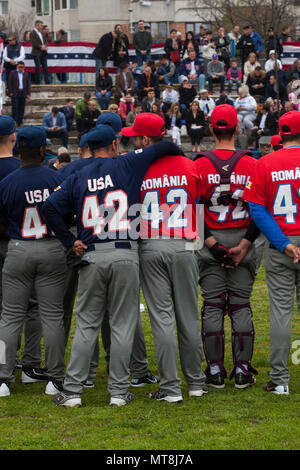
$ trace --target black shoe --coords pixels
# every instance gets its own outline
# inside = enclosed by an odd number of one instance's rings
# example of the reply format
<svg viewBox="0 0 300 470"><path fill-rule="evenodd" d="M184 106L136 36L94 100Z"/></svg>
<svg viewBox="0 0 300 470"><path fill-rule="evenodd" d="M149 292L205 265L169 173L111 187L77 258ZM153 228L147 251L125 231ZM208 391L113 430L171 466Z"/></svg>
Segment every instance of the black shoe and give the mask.
<svg viewBox="0 0 300 470"><path fill-rule="evenodd" d="M279 395L289 395L289 386L287 385L277 385L271 381L267 384L267 385L263 387L266 392L268 392Z"/></svg>
<svg viewBox="0 0 300 470"><path fill-rule="evenodd" d="M131 381L131 386L134 387L142 387L149 384L156 384L160 382L160 378L157 376L156 376L149 371L148 371L147 375L141 378L133 378Z"/></svg>
<svg viewBox="0 0 300 470"><path fill-rule="evenodd" d="M217 389L223 389L225 388L225 384L224 379L220 372L216 374L208 374L207 378L205 382L206 385Z"/></svg>
<svg viewBox="0 0 300 470"><path fill-rule="evenodd" d="M25 384L30 384L39 382L48 381L49 379L47 375L45 370L40 368L34 368L24 367L23 365L22 372L22 383Z"/></svg>
<svg viewBox="0 0 300 470"><path fill-rule="evenodd" d="M167 393L163 392L159 389L159 390L152 392L149 395L149 397L155 400L160 401L166 401L170 403L182 403L182 401L183 399L181 395L177 396L169 396Z"/></svg>
<svg viewBox="0 0 300 470"><path fill-rule="evenodd" d="M239 373L235 375L235 388L242 389L247 388L255 384L256 383L256 379L251 375L246 375L242 373Z"/></svg>

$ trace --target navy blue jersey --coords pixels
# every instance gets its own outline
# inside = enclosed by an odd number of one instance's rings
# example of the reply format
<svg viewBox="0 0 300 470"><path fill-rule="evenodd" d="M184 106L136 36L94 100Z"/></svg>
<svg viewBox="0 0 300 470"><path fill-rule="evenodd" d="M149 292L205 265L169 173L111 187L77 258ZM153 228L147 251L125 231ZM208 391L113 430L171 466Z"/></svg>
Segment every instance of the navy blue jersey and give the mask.
<svg viewBox="0 0 300 470"><path fill-rule="evenodd" d="M88 165L65 180L61 185L60 189L50 196L49 201L60 215L64 216L70 213L76 215L78 238L88 245L100 242L105 242L117 239L137 239L134 220L137 220L141 186L145 174L150 164L157 158L173 151L175 146L171 142L165 141L148 148L128 153L120 158L96 158L94 162Z"/></svg>
<svg viewBox="0 0 300 470"><path fill-rule="evenodd" d="M52 170L46 167L33 167L21 168L8 175L0 184L0 222L6 226L6 232L9 237L16 239L29 240L40 239L51 234L51 230L45 223L41 215L41 209L45 201L54 190L63 180L59 173Z"/></svg>
<svg viewBox="0 0 300 470"><path fill-rule="evenodd" d="M65 179L76 172L77 171L79 171L87 165L93 162L94 161L94 157L89 157L91 158L80 158L80 159L70 163L60 170L59 171L63 178Z"/></svg>
<svg viewBox="0 0 300 470"><path fill-rule="evenodd" d="M14 157L6 157L4 158L0 158L0 181L1 181L12 172L20 168L20 160Z"/></svg>

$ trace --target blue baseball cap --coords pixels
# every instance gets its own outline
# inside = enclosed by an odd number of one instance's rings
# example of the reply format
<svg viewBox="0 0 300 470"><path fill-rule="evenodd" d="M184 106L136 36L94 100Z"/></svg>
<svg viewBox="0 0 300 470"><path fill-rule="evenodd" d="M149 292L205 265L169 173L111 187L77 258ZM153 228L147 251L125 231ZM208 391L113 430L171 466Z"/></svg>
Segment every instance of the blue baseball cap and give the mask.
<svg viewBox="0 0 300 470"><path fill-rule="evenodd" d="M82 136L80 140L79 147L81 148L88 147L88 144L87 139L88 133L87 133L83 135Z"/></svg>
<svg viewBox="0 0 300 470"><path fill-rule="evenodd" d="M47 138L46 137L46 133L44 129L38 126L32 126L28 125L23 127L17 134L17 142L19 146L26 147L39 148L46 145Z"/></svg>
<svg viewBox="0 0 300 470"><path fill-rule="evenodd" d="M7 136L13 134L15 131L15 122L13 118L9 116L5 115L0 115L0 135L3 136Z"/></svg>
<svg viewBox="0 0 300 470"><path fill-rule="evenodd" d="M94 150L106 147L112 144L112 143L117 137L114 131L111 126L105 125L98 125L98 126L91 130L87 135L87 141L88 147L92 150Z"/></svg>
<svg viewBox="0 0 300 470"><path fill-rule="evenodd" d="M104 113L98 117L97 121L96 126L101 125L107 125L112 127L116 134L116 138L123 137L119 134L121 133L122 125L122 120L120 116L119 115L115 113L107 112L108 113Z"/></svg>

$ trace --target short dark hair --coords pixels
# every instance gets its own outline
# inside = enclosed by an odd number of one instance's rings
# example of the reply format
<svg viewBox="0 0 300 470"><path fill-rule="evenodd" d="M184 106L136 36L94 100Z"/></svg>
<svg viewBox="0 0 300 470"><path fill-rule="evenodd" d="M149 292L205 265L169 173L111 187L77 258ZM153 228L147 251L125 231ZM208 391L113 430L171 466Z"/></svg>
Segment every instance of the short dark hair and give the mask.
<svg viewBox="0 0 300 470"><path fill-rule="evenodd" d="M149 88L147 92L147 94L150 92L155 92L154 88Z"/></svg>
<svg viewBox="0 0 300 470"><path fill-rule="evenodd" d="M282 145L274 145L272 146L275 152L276 151L277 151L283 148Z"/></svg>
<svg viewBox="0 0 300 470"><path fill-rule="evenodd" d="M42 162L43 158L44 160L46 149L45 151L45 146L41 147L42 148L30 147L22 147L22 139L20 139L19 146L19 153L21 157L21 160L25 161L37 159L40 157Z"/></svg>
<svg viewBox="0 0 300 470"><path fill-rule="evenodd" d="M284 143L288 143L297 140L297 141L299 140L300 142L300 133L295 133L297 134L289 135L281 135L282 141ZM282 131L289 130L288 126L284 125L282 127ZM283 128L286 126L287 129Z"/></svg>
<svg viewBox="0 0 300 470"><path fill-rule="evenodd" d="M66 98L66 103L73 102L74 100L70 98L68 98L67 100Z"/></svg>
<svg viewBox="0 0 300 470"><path fill-rule="evenodd" d="M270 104L268 103L264 103L262 109L267 111L268 113L270 110Z"/></svg>
<svg viewBox="0 0 300 470"><path fill-rule="evenodd" d="M24 65L26 64L22 61L20 61L20 63L19 61L17 65L21 65L19 64Z"/></svg>
<svg viewBox="0 0 300 470"><path fill-rule="evenodd" d="M129 66L130 65L126 62L122 62L119 66L121 70L123 70Z"/></svg>
<svg viewBox="0 0 300 470"><path fill-rule="evenodd" d="M145 23L145 21L141 19L137 22L139 23L141 22Z"/></svg>
<svg viewBox="0 0 300 470"><path fill-rule="evenodd" d="M36 20L35 22L35 26L37 26L39 24L43 24L43 21L41 20Z"/></svg>
<svg viewBox="0 0 300 470"><path fill-rule="evenodd" d="M211 30L207 30L206 33L207 36L208 34L211 35L213 34Z"/></svg>
<svg viewBox="0 0 300 470"><path fill-rule="evenodd" d="M162 141L164 136L162 135L163 136L159 136L149 137L151 140L153 144L157 143Z"/></svg>
<svg viewBox="0 0 300 470"><path fill-rule="evenodd" d="M57 158L60 164L61 163L69 163L71 162L71 158L70 154L66 152L67 153L64 153L60 154Z"/></svg>
<svg viewBox="0 0 300 470"><path fill-rule="evenodd" d="M91 93L89 92L85 92L83 96L84 96L84 99L90 99L91 97Z"/></svg>
<svg viewBox="0 0 300 470"><path fill-rule="evenodd" d="M213 128L213 133L216 138L218 141L225 140L230 140L233 136L236 130L236 126L233 128L225 129L221 129ZM227 124L225 121L221 120L220 120L216 122L218 125Z"/></svg>
<svg viewBox="0 0 300 470"><path fill-rule="evenodd" d="M260 70L258 71L262 70L262 67L261 66L256 66L254 70Z"/></svg>
<svg viewBox="0 0 300 470"><path fill-rule="evenodd" d="M172 32L176 32L177 34L177 30L173 28L173 29L170 30L170 35Z"/></svg>
<svg viewBox="0 0 300 470"><path fill-rule="evenodd" d="M54 114L58 114L59 110L59 108L55 106L53 108L52 106L51 112Z"/></svg>
<svg viewBox="0 0 300 470"><path fill-rule="evenodd" d="M142 103L138 102L135 102L134 104L134 108L141 107L142 107Z"/></svg>
<svg viewBox="0 0 300 470"><path fill-rule="evenodd" d="M118 26L123 26L120 24L116 24L114 27L115 32Z"/></svg>

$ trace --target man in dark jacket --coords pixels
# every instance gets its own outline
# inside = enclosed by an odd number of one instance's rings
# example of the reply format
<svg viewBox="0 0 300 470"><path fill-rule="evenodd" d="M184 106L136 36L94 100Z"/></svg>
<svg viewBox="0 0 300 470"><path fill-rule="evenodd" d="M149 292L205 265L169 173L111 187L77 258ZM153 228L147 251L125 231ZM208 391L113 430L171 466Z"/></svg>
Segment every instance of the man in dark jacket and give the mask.
<svg viewBox="0 0 300 470"><path fill-rule="evenodd" d="M43 27L43 23L40 19L35 22L35 29L31 32L30 36L30 40L32 44L32 49L31 54L33 57L35 64L35 83L40 85L41 81L40 68L42 66L43 70L45 83L48 84L50 83L48 72L47 60L48 48L48 44L47 39L43 36L42 31Z"/></svg>
<svg viewBox="0 0 300 470"><path fill-rule="evenodd" d="M146 62L151 59L151 55L152 39L151 33L149 31L145 31L145 24L143 20L138 21L138 31L134 34L133 39L133 44L136 50L136 54L139 66L143 65L143 62Z"/></svg>
<svg viewBox="0 0 300 470"><path fill-rule="evenodd" d="M249 91L252 96L256 96L259 95L260 97L264 97L265 93L266 83L266 73L262 68L261 66L257 66L254 71L249 74L247 78L246 84L249 88Z"/></svg>
<svg viewBox="0 0 300 470"><path fill-rule="evenodd" d="M88 103L88 107L87 109L83 111L81 119L81 132L79 133L79 137L84 134L88 132L94 127L96 126L97 120L100 114L100 111L96 108L96 104L93 100Z"/></svg>
<svg viewBox="0 0 300 470"><path fill-rule="evenodd" d="M253 40L251 37L251 29L249 25L243 27L243 34L240 38L236 46L236 47L240 52L240 56L242 63L242 71L244 67L244 63L248 60L248 55L252 52L256 52L255 49Z"/></svg>
<svg viewBox="0 0 300 470"><path fill-rule="evenodd" d="M8 94L12 100L12 115L18 126L22 124L23 119L25 110L26 99L30 99L30 82L28 73L24 71L24 62L19 62L17 66L17 70L11 71L9 76L8 87Z"/></svg>
<svg viewBox="0 0 300 470"><path fill-rule="evenodd" d="M96 59L96 76L98 75L98 71L101 66L105 66L107 61L110 59L113 59L113 57L115 46L115 42L117 38L117 33L115 31L105 34L100 38L98 43L94 51L93 50L93 55Z"/></svg>
<svg viewBox="0 0 300 470"><path fill-rule="evenodd" d="M259 138L263 136L271 136L277 133L277 127L276 120L274 116L270 111L269 103L264 103L262 110L258 113L256 118L254 122L254 125L252 129L252 134L256 139L257 144L259 139Z"/></svg>
<svg viewBox="0 0 300 470"><path fill-rule="evenodd" d="M67 127L68 132L71 132L75 113L74 102L72 99L67 99L66 103L67 104L58 110L64 114L66 119Z"/></svg>
<svg viewBox="0 0 300 470"><path fill-rule="evenodd" d="M8 84L9 79L9 75L11 71L16 70L19 62L23 62L25 59L25 50L23 46L17 41L16 35L12 34L8 36L8 44L3 53L3 58L6 71L6 80Z"/></svg>
<svg viewBox="0 0 300 470"><path fill-rule="evenodd" d="M276 58L280 59L280 57L283 51L283 48L280 41L278 37L277 36L275 41L274 31L272 27L270 27L268 31L268 37L265 43L266 57L269 58L269 54L271 50L276 50L277 52L278 57Z"/></svg>

